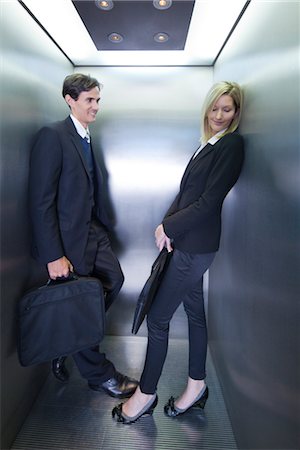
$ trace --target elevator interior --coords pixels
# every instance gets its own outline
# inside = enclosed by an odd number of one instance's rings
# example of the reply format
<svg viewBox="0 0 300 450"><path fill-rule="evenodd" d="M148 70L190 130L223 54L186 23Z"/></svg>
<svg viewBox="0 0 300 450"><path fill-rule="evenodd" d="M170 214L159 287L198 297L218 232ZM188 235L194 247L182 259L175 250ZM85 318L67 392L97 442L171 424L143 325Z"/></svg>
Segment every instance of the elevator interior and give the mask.
<svg viewBox="0 0 300 450"><path fill-rule="evenodd" d="M210 271L207 303L210 352L222 390L238 449L299 449L299 382L300 378L299 343L299 236L300 232L299 197L299 103L299 1L275 1L253 0L242 5L235 21L231 22L219 54L208 63L189 63L181 56L168 62L163 52L159 52L160 64L151 63L150 53L146 62L119 63L112 54L109 61L74 63L74 57L81 58L78 44L71 56L55 43L50 31L34 18L30 10L30 2L1 1L1 280L1 330L2 448L9 448L44 384L49 371L49 365L27 368L19 366L16 350L16 304L25 289L42 281L44 275L30 257L30 232L27 213L27 188L29 156L32 136L45 123L63 119L68 113L60 94L62 81L67 74L78 71L91 74L104 84L100 114L91 131L106 169L107 193L116 222L114 244L124 269L126 280L118 305L114 305L108 317L107 332L109 337L130 336L131 322L135 301L156 254L153 231L176 192L184 168L200 138L199 119L204 95L213 82L230 78L240 83L245 91L245 108L240 130L246 142L246 159L240 179L225 201L223 212L223 232L220 251ZM171 329L171 338L183 340L187 337L181 309ZM212 40L216 31L212 22L204 37L193 52L193 59ZM62 33L74 26L63 16ZM215 2L212 20L218 17L219 2ZM196 0L194 10L205 6L206 2ZM147 332L143 327L140 336L142 341Z"/></svg>

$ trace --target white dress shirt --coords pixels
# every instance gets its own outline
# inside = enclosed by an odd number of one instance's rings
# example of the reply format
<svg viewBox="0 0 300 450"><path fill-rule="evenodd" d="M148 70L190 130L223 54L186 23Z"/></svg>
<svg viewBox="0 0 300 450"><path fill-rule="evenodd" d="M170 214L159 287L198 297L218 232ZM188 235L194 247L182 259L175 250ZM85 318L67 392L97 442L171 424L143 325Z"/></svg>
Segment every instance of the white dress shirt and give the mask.
<svg viewBox="0 0 300 450"><path fill-rule="evenodd" d="M90 143L90 136L89 129L84 127L78 120L76 117L71 114L70 113L70 117L73 122L77 132L83 139L87 138L87 142Z"/></svg>

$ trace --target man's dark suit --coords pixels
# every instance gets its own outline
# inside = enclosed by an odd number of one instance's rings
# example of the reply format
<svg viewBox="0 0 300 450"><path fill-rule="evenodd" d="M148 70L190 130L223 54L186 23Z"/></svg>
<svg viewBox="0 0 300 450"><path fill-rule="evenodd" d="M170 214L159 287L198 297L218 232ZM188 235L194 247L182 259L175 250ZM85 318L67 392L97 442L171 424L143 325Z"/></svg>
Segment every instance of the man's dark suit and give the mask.
<svg viewBox="0 0 300 450"><path fill-rule="evenodd" d="M122 286L124 279L118 260L112 252L107 234L110 224L101 195L102 176L94 155L94 175L90 173L84 154L82 139L77 132L72 120L69 116L66 120L42 128L37 135L32 151L30 167L29 200L33 234L33 255L39 262L46 264L65 256L70 260L76 272L82 275L92 274L99 277L111 302ZM115 369L111 362L106 359L104 355L99 353L98 348L94 348L77 354L74 358L81 373L89 382L99 383L115 375Z"/></svg>
<svg viewBox="0 0 300 450"><path fill-rule="evenodd" d="M102 178L98 165L95 163L95 183L91 178L87 163L84 157L81 138L77 132L70 117L65 120L41 129L38 134L32 151L30 171L30 209L33 227L34 245L33 249L34 255L39 261L46 264L65 255L70 259L74 267L78 266L81 262L85 251L90 227L92 212L104 226L109 228L110 224L102 204L101 191ZM95 195L92 194L95 187Z"/></svg>

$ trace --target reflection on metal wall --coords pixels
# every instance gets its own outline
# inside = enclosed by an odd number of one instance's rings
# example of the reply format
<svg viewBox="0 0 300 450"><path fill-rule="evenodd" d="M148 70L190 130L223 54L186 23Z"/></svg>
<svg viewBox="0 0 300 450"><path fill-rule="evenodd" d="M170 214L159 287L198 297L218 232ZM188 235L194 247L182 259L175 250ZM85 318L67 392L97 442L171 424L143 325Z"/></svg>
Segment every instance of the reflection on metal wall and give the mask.
<svg viewBox="0 0 300 450"><path fill-rule="evenodd" d="M212 82L212 69L208 68L118 68L84 69L96 77L104 84L101 101L101 110L97 121L93 126L92 133L99 136L98 143L102 150L108 173L108 188L116 221L115 234L115 243L125 275L125 282L121 294L109 312L108 333L126 335L131 334L131 326L136 299L149 273L152 263L158 252L154 240L154 230L159 224L177 191L185 166L198 145L200 134L200 112L204 96ZM178 326L174 327L174 332L177 337L186 331L178 319ZM144 325L139 334L145 333Z"/></svg>
<svg viewBox="0 0 300 450"><path fill-rule="evenodd" d="M60 93L62 80L67 73L71 73L73 69L46 36L35 24L18 2L2 2L1 7L1 37L3 61L1 68L1 104L2 108L1 127L1 322L1 328L2 412L1 416L2 442L1 448L9 448L11 441L27 414L48 370L48 367L22 368L19 364L16 353L16 331L15 310L17 302L24 290L28 287L29 279L33 276L39 276L38 270L33 268L29 253L29 234L27 212L27 184L30 143L32 136L41 125L50 120L56 120L63 116L66 112Z"/></svg>
<svg viewBox="0 0 300 450"><path fill-rule="evenodd" d="M299 2L252 2L242 20L227 45L215 69L215 79L235 79L245 87L245 110L241 128L246 140L246 159L241 178L225 204L223 217L224 229L221 250L210 271L209 317L211 346L227 402L239 448L248 449L300 449L299 432L299 367L299 271L300 267L299 174Z"/></svg>

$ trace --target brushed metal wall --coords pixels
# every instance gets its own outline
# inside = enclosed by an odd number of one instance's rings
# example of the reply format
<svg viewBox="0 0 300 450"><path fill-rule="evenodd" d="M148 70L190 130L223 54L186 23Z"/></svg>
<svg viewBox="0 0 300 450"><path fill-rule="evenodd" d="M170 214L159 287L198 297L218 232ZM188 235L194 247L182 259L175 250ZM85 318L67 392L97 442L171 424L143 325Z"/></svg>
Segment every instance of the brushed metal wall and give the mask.
<svg viewBox="0 0 300 450"><path fill-rule="evenodd" d="M245 111L240 130L246 139L246 158L241 178L225 203L223 218L223 237L220 251L210 271L209 308L210 344L239 447L245 449L300 449L299 420L300 344L299 335L300 213L299 159L300 151L299 120L299 53L299 2L252 2L216 64L214 74L215 80L234 79L242 84L245 90Z"/></svg>
<svg viewBox="0 0 300 450"><path fill-rule="evenodd" d="M225 202L222 246L211 271L209 309L210 343L240 448L256 449L299 448L296 428L299 363L297 276L299 268L299 142L299 80L298 2L252 2L223 51L214 70L215 79L236 79L246 88L246 105L241 130L246 139L246 160L241 179ZM212 82L213 72L211 68L87 68L75 69L96 76L104 85L99 118L92 128L94 142L106 168L107 196L116 224L113 241L126 277L122 294L109 313L108 333L120 335L130 334L134 303L157 252L154 244L153 233L178 187L182 171L198 142L200 109L205 94ZM6 448L29 408L49 368L24 369L19 366L16 354L15 309L18 298L25 287L41 276L29 257L29 235L26 206L26 196L30 142L33 133L45 122L62 118L68 113L60 97L61 81L73 68L17 2L2 3L1 29L4 60L1 83L2 114L1 147L1 196L2 218L1 229L2 385L3 400L2 428L6 430L1 447ZM186 335L180 311L170 332L177 337Z"/></svg>
<svg viewBox="0 0 300 450"><path fill-rule="evenodd" d="M29 155L31 138L38 128L47 121L56 120L65 115L65 108L61 98L61 82L65 75L73 71L73 67L39 28L17 1L1 3L1 51L2 55L1 76L1 173L1 384L1 412L2 448L7 449L26 416L49 370L48 366L29 368L22 368L19 364L16 352L16 308L17 302L24 290L44 276L34 265L29 253L29 232L27 212L27 187Z"/></svg>
<svg viewBox="0 0 300 450"><path fill-rule="evenodd" d="M92 128L93 141L106 170L107 198L116 222L115 233L112 238L126 277L124 288L118 301L111 309L108 320L108 333L122 335L131 334L131 324L136 298L148 274L157 250L154 243L153 233L178 188L181 176L188 160L198 144L200 110L205 93L212 82L212 68L100 68L74 68L36 24L17 1L2 3L1 29L4 63L1 78L2 119L1 126L1 195L2 223L1 238L2 376L2 449L8 447L26 416L49 370L48 365L31 368L22 368L19 364L16 351L16 308L17 302L24 290L44 279L45 273L38 269L30 257L30 233L27 214L27 192L28 168L31 140L35 132L45 123L64 118L69 113L61 97L61 84L64 77L74 71L86 72L97 77L104 85L101 113ZM175 334L182 333L183 325L179 312Z"/></svg>
<svg viewBox="0 0 300 450"><path fill-rule="evenodd" d="M107 333L117 335L130 335L135 304L140 291L150 272L151 266L158 253L154 240L154 230L161 220L178 189L182 174L188 161L198 145L200 136L200 112L204 97L212 82L212 68L182 67L115 68L105 67L95 69L86 67L79 69L96 77L104 84L99 116L92 128L93 142L98 145L98 151L106 164L108 175L108 190L116 223L114 241L115 248L118 253L125 276L125 282L121 293L109 312ZM172 336L177 337L187 336L186 321L180 309L171 330ZM145 323L138 334L146 335Z"/></svg>

